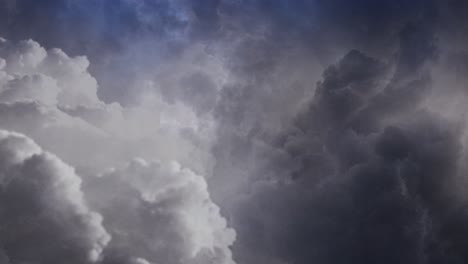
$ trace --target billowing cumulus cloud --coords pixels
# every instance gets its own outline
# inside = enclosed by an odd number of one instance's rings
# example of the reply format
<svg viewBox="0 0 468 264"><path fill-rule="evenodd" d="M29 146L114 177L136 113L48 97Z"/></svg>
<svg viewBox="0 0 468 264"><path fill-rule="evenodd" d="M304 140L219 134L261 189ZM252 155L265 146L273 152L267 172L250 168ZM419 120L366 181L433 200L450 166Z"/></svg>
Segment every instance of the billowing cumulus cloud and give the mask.
<svg viewBox="0 0 468 264"><path fill-rule="evenodd" d="M0 104L3 123L2 128L18 131L28 135L75 166L91 167L112 166L127 161L135 156L141 156L169 160L174 159L189 162L189 155L196 153L202 159L206 159L205 155L210 155L202 148L207 144L196 145L198 141L204 142L210 140L209 136L213 133L213 126L209 119L198 119L192 109L182 104L169 104L160 98L163 96L147 93L137 106L123 107L119 103L107 104L99 100L97 94L97 82L87 71L89 63L85 57L70 57L57 48L47 51L36 42L31 40L14 43L3 39L1 46L3 66L0 70L1 85ZM155 83L148 79L139 85L151 90ZM83 156L94 157L91 159L83 159ZM203 169L197 166L198 171ZM196 166L196 162L190 165ZM188 136L193 135L192 139Z"/></svg>
<svg viewBox="0 0 468 264"><path fill-rule="evenodd" d="M73 168L63 162L55 156L44 151L30 139L20 134L9 132L1 130L0 134L1 202L0 218L1 234L1 249L4 260L8 263L89 263L98 261L104 248L110 240L110 236L102 225L102 216L88 207L84 199L84 195L81 189L81 179L76 174Z"/></svg>
<svg viewBox="0 0 468 264"><path fill-rule="evenodd" d="M207 143L213 133L210 118L199 119L194 111L178 102L169 103L163 100L163 95L151 93L136 106L124 107L117 103L106 104L97 97L98 82L86 71L90 62L84 57L70 57L58 49L46 50L35 41L29 40L16 43L2 39L0 49L1 64L0 73L0 128L23 133L29 137L11 132L3 132L1 141L2 209L0 217L2 257L11 264L36 263L141 263L234 263L230 249L235 239L235 231L229 228L218 207L211 199L205 178L192 171L205 172L209 170ZM78 176L74 168L41 148L54 153L76 168ZM181 167L173 158L186 163L191 169ZM138 158L125 165L137 156L160 162L150 162ZM149 86L155 85L149 80L140 85Z"/></svg>
<svg viewBox="0 0 468 264"><path fill-rule="evenodd" d="M110 227L111 232L113 238L106 252L109 258L126 258L126 255L114 255L124 252L132 256L143 257L151 263L233 263L228 246L234 242L235 232L227 227L226 220L220 216L218 207L211 201L204 178L187 169L183 168L177 163L147 162L141 159L136 159L123 168L112 170L89 182L86 188L91 204L104 214L105 225Z"/></svg>

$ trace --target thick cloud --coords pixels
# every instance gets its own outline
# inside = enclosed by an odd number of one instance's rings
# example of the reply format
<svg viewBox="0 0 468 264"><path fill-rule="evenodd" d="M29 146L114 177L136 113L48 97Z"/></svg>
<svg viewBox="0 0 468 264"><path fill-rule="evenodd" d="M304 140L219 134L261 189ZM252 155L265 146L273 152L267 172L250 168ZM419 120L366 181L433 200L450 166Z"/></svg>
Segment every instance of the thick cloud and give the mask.
<svg viewBox="0 0 468 264"><path fill-rule="evenodd" d="M58 49L52 49L47 51L36 42L31 40L17 43L3 40L0 47L0 56L3 62L0 69L0 101L2 128L16 131L26 134L74 166L99 169L124 163L136 156L140 156L168 160L177 159L201 172L205 169L198 161L206 162L208 154L205 142L209 141L214 129L210 119L198 119L192 109L178 102L170 104L161 99L161 95L147 93L138 106L124 107L116 103L107 104L99 100L97 94L97 82L87 71L89 63L85 57L70 57ZM154 87L152 80L139 84L143 87ZM200 160L194 161L189 153L196 153Z"/></svg>
<svg viewBox="0 0 468 264"><path fill-rule="evenodd" d="M84 195L81 189L81 180L75 173L74 169L63 162L52 154L45 152L30 139L22 135L1 130L0 137L1 200L0 221L0 243L3 254L9 263L89 263L98 261L104 248L110 240L110 236L102 225L102 216L89 209L84 199Z"/></svg>
<svg viewBox="0 0 468 264"><path fill-rule="evenodd" d="M152 263L211 263L216 264L233 263L229 246L234 242L235 232L227 227L226 220L220 216L218 207L211 201L204 178L187 169L183 168L176 162L166 164L158 162L149 163L140 159L133 161L124 168L113 170L95 179L88 182L85 189L93 207L104 214L104 225L110 229L113 238L106 253L106 258L123 260L132 256L142 257Z"/></svg>
<svg viewBox="0 0 468 264"><path fill-rule="evenodd" d="M239 263L465 263L466 233L466 84L466 3L458 0L401 1L395 0L266 1L262 0L166 1L138 1L0 0L0 33L14 41L2 41L0 55L0 128L22 132L73 166L84 176L85 194L93 209L102 213L104 226L114 238L103 251L104 263L211 263L231 263L229 247L233 241L232 230L227 227L214 202L237 231L232 257ZM187 222L183 211L196 216L200 223ZM188 169L175 169L170 160L176 160ZM33 41L15 41L30 38L40 41L46 48ZM96 178L107 167L117 168ZM204 179L198 175L205 175L211 196L207 192ZM125 165L136 156L144 158Z"/></svg>
<svg viewBox="0 0 468 264"><path fill-rule="evenodd" d="M97 92L97 82L87 71L89 64L88 60L84 57L69 58L65 53L58 49L54 49L47 51L36 42L30 40L21 42L17 44L12 43L4 39L1 39L0 56L3 60L2 75L1 83L3 84L1 97L3 102L12 102L20 100L31 100L38 101L45 104L57 104L67 106L86 105L90 105L98 103Z"/></svg>
<svg viewBox="0 0 468 264"><path fill-rule="evenodd" d="M325 70L314 91L314 95L291 121L282 125L275 137L261 108L248 113L249 107L266 106L262 101L253 99L257 92L262 95L261 86L264 82L259 76L271 79L270 73L256 72L255 92L238 89L227 90L226 104L220 106L223 125L219 131L221 140L215 149L218 169L231 168L226 177L237 178L238 189L231 193L233 184L224 178L214 183L221 185L227 181L229 186L218 193L222 207L231 212L233 225L239 235L233 252L240 263L462 263L468 259L463 248L466 242L465 214L466 200L463 194L465 186L465 138L463 128L457 122L465 123L464 108L459 106L447 111L433 102L439 100L467 102L464 97L457 98L456 86L444 91L448 73L440 69L442 61L437 61L433 27L420 21L403 27L400 33L398 52L385 60L376 59L356 50L350 51L339 61ZM284 110L288 107L286 98L280 108ZM242 91L240 98L233 91ZM234 166L225 165L237 162Z"/></svg>
<svg viewBox="0 0 468 264"><path fill-rule="evenodd" d="M0 245L4 246L0 255L12 264L29 263L57 263L66 262L83 264L88 262L137 264L156 263L214 263L233 263L230 248L235 239L235 231L229 228L218 207L211 200L205 178L195 173L209 171L209 143L213 134L213 124L209 117L199 118L193 109L178 102L166 102L161 95L153 93L141 100L139 105L124 107L119 104L106 104L97 97L97 81L86 71L89 63L85 57L70 57L58 49L46 50L33 40L16 43L2 39L0 50L0 128L25 133L45 149L53 152L75 167L82 177L78 177L73 169L51 154L45 152L28 138L5 131L5 150L1 152L4 188L0 201L4 203L0 223L3 231ZM125 166L123 165L137 156L160 161L148 163L139 158ZM182 167L173 158L183 162L192 169ZM155 85L149 79L140 85L149 86ZM81 179L85 187L83 193L80 187ZM87 207L85 200L89 203L94 212ZM118 167L109 172L109 167Z"/></svg>
<svg viewBox="0 0 468 264"><path fill-rule="evenodd" d="M403 128L389 127L382 132L369 138L358 135L343 136L340 142L346 142L349 149L337 150L332 153L322 154L346 169L334 170L333 164L328 165L332 169L325 170L318 166L313 169L307 167L295 172L296 178L292 181L284 174L274 181L256 181L248 195L240 200L238 210L234 215L238 216L234 225L238 234L238 252L244 252L243 261L250 263L263 259L272 258L294 263L338 263L349 261L360 263L433 263L448 262L451 257L462 263L466 260L463 248L464 227L452 224L466 222L463 206L451 197L459 168L457 164L460 155L456 132L446 123L439 124L430 119L429 123L425 123ZM313 165L323 159L318 153L307 157L308 164ZM348 161L353 153L357 160ZM352 152L344 157L342 151Z"/></svg>

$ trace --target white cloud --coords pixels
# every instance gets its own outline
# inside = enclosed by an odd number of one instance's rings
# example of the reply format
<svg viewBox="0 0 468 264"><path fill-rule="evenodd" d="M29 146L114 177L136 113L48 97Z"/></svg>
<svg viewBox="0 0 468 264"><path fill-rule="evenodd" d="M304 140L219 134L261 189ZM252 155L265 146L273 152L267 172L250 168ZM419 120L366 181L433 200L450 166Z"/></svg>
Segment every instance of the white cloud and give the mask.
<svg viewBox="0 0 468 264"><path fill-rule="evenodd" d="M8 259L13 263L75 263L79 264L97 261L104 248L111 238L102 225L102 216L87 207L81 189L81 179L75 174L74 169L52 154L45 152L30 139L20 134L0 130L0 179L1 185L0 198L0 243L3 253L3 258Z"/></svg>
<svg viewBox="0 0 468 264"><path fill-rule="evenodd" d="M23 41L17 44L2 39L0 43L0 116L0 128L17 131L28 135L45 148L53 152L71 164L80 168L91 168L97 171L108 166L117 166L137 156L168 161L173 159L178 160L191 168L203 173L209 170L210 153L209 148L214 136L214 124L209 117L201 119L188 107L181 103L166 103L159 94L144 95L138 105L124 107L116 103L107 104L99 100L97 93L97 82L88 72L89 61L84 57L70 57L58 49L52 49L47 51L34 41ZM142 90L154 90L154 81L141 81L137 86L146 87Z"/></svg>
<svg viewBox="0 0 468 264"><path fill-rule="evenodd" d="M87 105L99 104L100 102L97 96L97 82L87 71L89 63L86 57L79 56L72 58L68 56L62 51L58 49L52 49L47 51L36 42L31 40L18 42L18 44L12 43L4 39L0 43L0 57L4 58L0 64L0 69L4 72L0 76L1 77L0 83L10 83L15 84L19 87L11 87L18 89L26 89L34 94L36 97L31 98L31 94L27 94L23 97L12 98L16 101L23 99L30 99L48 103L55 103L49 100L45 101L41 100L45 93L57 101L58 105L68 106ZM39 78L39 76L46 80L46 86L42 83L38 88L35 84L37 80L26 82L32 78ZM17 80L23 80L19 85Z"/></svg>
<svg viewBox="0 0 468 264"><path fill-rule="evenodd" d="M178 263L182 264L197 263L209 263L224 264L233 263L229 246L235 241L235 231L227 227L226 220L220 215L219 208L211 201L205 179L189 170L181 167L177 162L164 163L158 162L147 162L141 159L136 159L123 168L111 170L100 177L90 181L86 190L92 205L105 215L105 226L112 226L111 230L114 238L109 247L124 248L133 256L142 257L154 263Z"/></svg>
<svg viewBox="0 0 468 264"><path fill-rule="evenodd" d="M101 102L97 95L97 82L87 71L90 62L84 57L70 57L58 49L46 50L32 40L14 43L1 39L0 44L0 129L19 132L28 137L11 132L0 132L0 170L2 183L15 184L4 192L21 202L14 205L5 204L5 214L0 210L0 223L11 226L9 233L0 234L0 244L15 243L13 252L6 246L0 256L14 264L21 260L39 264L80 263L98 260L101 255L103 263L132 263L233 264L230 248L235 239L235 234L210 198L205 177L198 175L210 170L210 143L214 135L214 122L207 116L201 118L189 107L180 102L167 103L157 92L145 97L138 105L126 106ZM141 86L155 86L153 81L141 81ZM45 215L35 222L31 221L36 214ZM75 167L83 177L79 177L71 166ZM90 203L91 210L87 207L85 200ZM144 160L161 160L157 162L148 162ZM82 192L80 187L82 179L84 187ZM43 239L48 239L48 243L40 243ZM118 168L109 172L108 167ZM26 226L22 230L18 225Z"/></svg>

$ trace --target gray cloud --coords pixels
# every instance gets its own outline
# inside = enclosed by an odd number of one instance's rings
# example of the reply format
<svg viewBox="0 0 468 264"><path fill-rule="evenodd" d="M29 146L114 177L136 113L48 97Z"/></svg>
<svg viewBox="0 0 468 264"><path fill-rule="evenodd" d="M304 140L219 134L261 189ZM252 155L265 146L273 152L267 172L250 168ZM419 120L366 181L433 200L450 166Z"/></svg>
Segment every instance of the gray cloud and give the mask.
<svg viewBox="0 0 468 264"><path fill-rule="evenodd" d="M88 182L85 188L92 205L104 214L104 224L111 232L113 239L105 253L107 258L126 260L133 256L142 257L152 263L200 263L227 264L233 263L229 247L235 239L235 232L227 227L227 222L219 213L219 208L211 201L204 178L187 169L181 168L179 164L174 162L167 164L156 162L149 163L140 159L133 161L124 168L114 170Z"/></svg>
<svg viewBox="0 0 468 264"><path fill-rule="evenodd" d="M81 181L72 168L53 155L43 151L30 139L22 135L1 130L0 148L1 156L0 160L2 188L0 194L2 207L0 215L1 237L0 242L4 258L8 259L10 263L61 263L65 262L76 263L89 263L98 261L104 248L111 238L102 225L102 215L90 210L85 201L80 187Z"/></svg>
<svg viewBox="0 0 468 264"><path fill-rule="evenodd" d="M398 39L398 50L391 57L375 59L357 50L350 51L338 62L326 69L311 98L289 123L283 123L276 135L268 126L267 111L259 107L249 112L249 107L266 106L261 100L270 94L262 91L262 85L272 79L271 73L284 61L266 64L269 68L264 73L261 67L242 73L241 81L254 78L251 90L236 86L227 96L221 118L225 124L219 131L221 140L216 148L219 170L228 167L228 163L237 162L226 175L240 185L236 195L221 193L222 207L231 212L238 237L234 250L235 255L240 263L343 263L437 263L444 262L463 263L466 259L463 248L466 238L461 223L465 221L464 210L467 201L460 192L464 185L464 140L463 125L458 126L455 122L465 122L462 108L457 108L447 113L431 103L442 94L455 101L456 93L444 90L445 78L437 57L442 53L436 49L432 24L422 20L402 26ZM215 186L232 183L225 178L214 182ZM285 98L280 105L283 111L289 107ZM276 88L275 84L270 84L270 91ZM274 96L282 97L279 91Z"/></svg>
<svg viewBox="0 0 468 264"><path fill-rule="evenodd" d="M15 43L2 39L0 50L1 63L0 74L0 128L25 133L43 148L55 153L76 168L82 178L76 175L74 169L51 154L45 152L29 138L12 132L5 132L4 149L0 156L4 187L1 201L5 203L0 216L1 230L5 230L0 243L3 247L1 257L12 264L29 263L91 262L136 264L159 263L234 263L230 247L235 239L235 231L229 228L217 205L211 199L205 178L190 169L209 172L209 153L205 144L209 144L213 131L211 119L200 119L191 108L177 102L171 104L162 100L162 95L143 98L137 106L124 107L117 103L107 104L97 97L97 81L87 71L89 63L85 57L70 57L58 49L47 50L32 40ZM185 162L191 169L183 167L175 159ZM155 85L149 79L141 85ZM147 162L137 156L159 162ZM81 179L85 187L81 191ZM134 161L126 165L129 159Z"/></svg>
<svg viewBox="0 0 468 264"><path fill-rule="evenodd" d="M465 175L466 33L463 1L372 1L368 0L294 1L126 1L18 1L0 1L0 33L15 41L2 41L0 55L0 128L24 133L83 173L86 196L93 208L104 215L104 225L114 238L103 252L105 263L230 263L233 237L222 216L236 229L237 236L232 255L238 263L274 264L297 263L466 263ZM159 202L147 197L172 186L172 176L184 179L182 186L198 183L194 189L180 187ZM194 174L174 173L170 178L160 167L167 167L174 158ZM182 211L201 218L202 226L180 222ZM219 225L206 229L208 219L217 219ZM40 41L46 48L33 41L15 42L29 37ZM125 167L128 161L139 156L148 161L136 161ZM107 167L118 168L111 172L101 173Z"/></svg>

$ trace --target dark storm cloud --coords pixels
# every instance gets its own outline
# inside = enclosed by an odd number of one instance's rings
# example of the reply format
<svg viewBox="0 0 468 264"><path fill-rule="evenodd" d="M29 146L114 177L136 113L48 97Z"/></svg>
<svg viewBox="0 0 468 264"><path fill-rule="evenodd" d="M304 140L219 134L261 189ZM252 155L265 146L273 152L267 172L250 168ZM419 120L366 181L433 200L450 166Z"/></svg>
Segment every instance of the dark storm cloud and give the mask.
<svg viewBox="0 0 468 264"><path fill-rule="evenodd" d="M451 189L450 181L455 178L459 151L456 131L445 128L448 124L438 124L429 116L429 124L418 124L410 128L386 127L384 131L372 137L359 140L359 136L338 139L341 144L346 143L346 148L337 149L329 143L322 147L330 147L335 163L346 168L327 175L326 171L315 169L309 170L303 169L298 173L302 178L296 179L293 183L262 188L253 192L255 205L246 204L248 218L241 218L249 222L238 227L239 241L243 241L243 227L261 225L265 220L260 216L251 220L254 211L260 210L274 220L268 223L274 227L264 230L249 239L259 239L252 244L268 245L266 252L278 252L279 258L296 263L307 263L311 262L330 263L350 262L355 263L430 263L447 262L449 258L459 258L462 262L466 261L463 250L458 249L465 239L442 230L452 227L451 221L462 222L466 220L463 214L457 215L453 213L465 209L455 208L450 196ZM355 150L349 149L354 145L360 145L359 149ZM282 241L277 243L266 242L261 240ZM353 154L358 160L349 161ZM312 155L307 162L312 163L314 159ZM317 186L317 181L326 182ZM462 227L458 232L464 232Z"/></svg>
<svg viewBox="0 0 468 264"><path fill-rule="evenodd" d="M138 93L132 84L144 74L152 76L164 100L173 105L181 102L191 107L198 116L213 116L217 126L213 174L208 180L214 201L221 205L221 211L235 227L238 237L233 249L234 259L240 264L329 263L464 263L468 261L466 250L468 243L466 201L453 193L466 175L463 127L444 117L448 114L432 105L435 95L446 94L449 103L456 99L450 84L441 80L441 75L455 72L463 81L466 70L466 4L462 1L345 0L315 1L220 0L200 1L119 1L2 0L0 4L0 34L13 39L35 38L48 47L57 46L72 54L90 55L91 69L101 84L99 92L102 100L128 102ZM124 170L90 182L92 204L102 211L115 238L104 252L106 262L139 263L168 260L181 262L192 257L183 228L196 232L199 227L179 225L165 233L167 223L180 220L177 215L151 212L175 201L145 201L139 189L124 181L122 175L140 175L140 170L130 173ZM215 264L230 260L231 237L221 243L221 251L202 251L194 258L196 263L210 259ZM197 194L182 189L183 197L174 203L178 209ZM200 67L210 55L223 62L207 69ZM203 49L187 60L185 55L200 43ZM18 251L3 250L0 254L20 259ZM31 82L25 81L26 90L20 92L32 96ZM27 126L10 117L13 128ZM24 251L41 260L26 244ZM434 67L443 67L442 74L433 71ZM203 210L205 203L201 202L195 211ZM145 177L147 163L140 166ZM155 70L160 65L168 66L163 71ZM4 104L4 109L14 109L10 104ZM6 93L9 100L18 95ZM102 197L107 198L111 203L101 202Z"/></svg>
<svg viewBox="0 0 468 264"><path fill-rule="evenodd" d="M259 44L265 50L241 47L238 53L249 54L234 68L246 85L226 87L218 110L225 127L221 126L219 144L216 148L219 168L228 168L234 159L243 169L229 173L229 177L251 177L244 189L246 194L232 205L232 219L238 235L234 253L240 263L464 263L467 256L462 249L466 242L465 229L462 224L466 220L464 204L451 195L459 177L464 176L460 163L464 158L461 148L462 137L458 127L426 109L423 104L427 97L445 87L434 87L430 69L437 61L440 54L446 52L443 46L437 47L440 27L435 6L420 2L388 16L378 6L362 1L362 5L349 3L349 11L367 7L376 12L350 14L344 17L331 17L332 22L343 23L337 30L345 30L350 24L354 30L359 20L370 27L369 31L350 31L356 39L343 45L359 47L379 56L377 60L357 50L350 51L337 63L326 69L304 111L291 124L281 127L283 131L272 137L265 114L272 92L281 97L281 87L272 82L275 69L289 62L280 58L282 53L291 52L277 43ZM276 106L287 110L287 99ZM383 42L393 46L387 54L378 52L389 48ZM343 11L347 5L342 3L334 8ZM335 45L325 40L322 45ZM288 92L293 93L292 86L287 86ZM336 33L338 38L347 35Z"/></svg>
<svg viewBox="0 0 468 264"><path fill-rule="evenodd" d="M228 69L233 76L234 81L223 87L215 113L221 122L219 146L214 149L224 149L226 155L216 152L219 156L220 169L224 169L233 163L229 151L241 161L235 166L244 167L259 160L250 156L254 152L247 150L259 142L276 140L276 134L289 125L298 111L314 94L315 83L320 80L320 72L333 61L354 47L362 48L371 53L376 53L391 65L397 64L403 73L408 67L417 68L427 57L432 56L432 40L426 40L433 37L433 17L428 14L431 6L418 2L410 3L384 1L381 6L367 1L356 1L355 5L342 1L250 1L246 2L228 1L223 5L225 12L234 17L246 17L247 25L240 21L236 30L244 33L228 57ZM350 120L356 126L360 126L358 118L366 119L366 114L372 118L378 117L366 100L366 95L357 89L377 89L375 80L367 80L368 83L355 85L364 87L329 90L324 91L332 95L319 95L315 97L325 97L320 104L328 104L331 111L326 114L337 115L353 110L365 112ZM361 59L357 52L349 54L347 73L339 72L344 76L335 81L344 86L349 82L346 78L366 78L365 74L384 70L379 68L389 67L377 62L368 66L363 73L353 69L352 57ZM388 89L388 91L369 103L379 105L381 101L396 104L395 100L387 100L387 97L398 96L397 92L405 89ZM380 30L361 31L357 25L361 23L368 27L380 26ZM414 30L420 35L411 38L411 27L408 22L412 22ZM317 113L316 115L326 123L334 121ZM400 38L402 44L400 60L396 52L400 45ZM374 78L382 82L386 81L376 73ZM363 128L370 126L373 122L364 121ZM408 28L404 37L399 37L404 28ZM376 40L382 40L386 45L380 45ZM345 34L353 36L354 40L348 39ZM333 75L333 66L327 74ZM419 33L419 28L423 28L425 32ZM398 85L407 86L406 82ZM279 153L266 155L283 155ZM414 42L414 38L422 40ZM383 38L390 38L386 42Z"/></svg>
<svg viewBox="0 0 468 264"><path fill-rule="evenodd" d="M244 252L239 257L241 262L251 263L268 258L294 263L340 263L344 262L361 263L433 263L455 261L466 262L465 252L461 249L465 240L454 234L452 221L458 223L466 221L463 207L458 207L450 195L458 170L457 162L461 157L459 132L455 126L418 110L419 96L407 99L412 108L402 108L404 104L394 103L403 99L405 95L393 94L374 106L374 118L359 119L359 115L366 112L356 110L370 103L352 96L352 92L360 92L359 97L369 93L369 87L376 87L375 79L379 80L379 63L356 51L352 51L338 63L325 71L323 82L319 84L311 108L300 117L299 133L292 133L283 140L281 147L299 166L287 174L277 174L275 181L255 180L247 198L240 199L234 225L238 233L237 252ZM400 121L390 125L382 118L390 116L396 118L403 111L406 116L412 116L410 122ZM378 100L392 86L388 86L366 101ZM347 101L342 101L341 89L348 90ZM370 124L353 125L353 118ZM362 126L372 127L372 130L362 130ZM349 69L362 75L353 76ZM416 89L410 85L400 89ZM464 232L463 226L457 226L460 232ZM283 164L280 159L272 162Z"/></svg>

